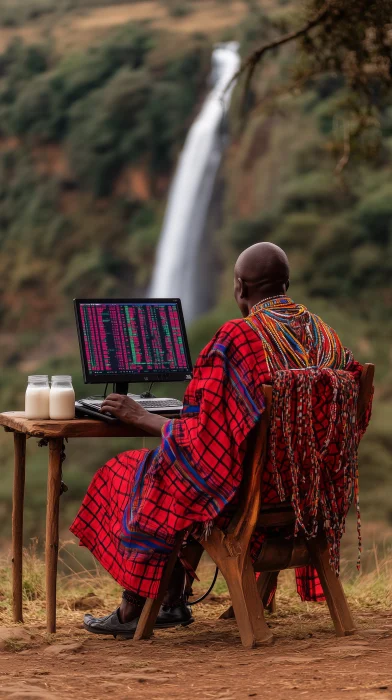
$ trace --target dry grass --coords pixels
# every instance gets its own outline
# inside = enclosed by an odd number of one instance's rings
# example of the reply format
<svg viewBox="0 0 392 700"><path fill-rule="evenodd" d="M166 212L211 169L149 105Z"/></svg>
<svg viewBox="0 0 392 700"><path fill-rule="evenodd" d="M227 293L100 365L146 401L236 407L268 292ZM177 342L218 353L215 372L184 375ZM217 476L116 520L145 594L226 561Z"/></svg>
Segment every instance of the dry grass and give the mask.
<svg viewBox="0 0 392 700"><path fill-rule="evenodd" d="M261 646L250 651L242 648L235 620L217 620L230 602L224 582L219 579L213 595L195 610L196 623L188 627L156 631L151 641L139 642L89 635L82 629L83 599L90 594L86 604L94 614L106 613L117 606L119 599L119 589L109 576L90 562L83 568L78 561L79 552L73 543L64 543L61 549L62 571L59 576L58 607L58 628L56 636L46 634L44 590L44 564L34 547L25 553L24 588L24 611L26 639L11 641L0 655L0 699L68 700L69 696L84 700L107 698L108 692L113 700L164 700L183 700L191 695L200 699L240 700L255 696L268 700L284 700L296 696L318 697L328 700L375 700L380 697L391 697L385 691L392 686L391 661L392 653L392 561L386 557L371 573L353 578L346 586L359 631L354 637L336 639L326 605L302 604L296 596L292 571L282 577L278 598L278 612L266 619L273 630L275 643L268 647ZM10 559L0 562L0 624L11 625ZM214 567L208 559L201 564L199 590L207 590ZM94 683L93 697L91 693L92 678Z"/></svg>
<svg viewBox="0 0 392 700"><path fill-rule="evenodd" d="M103 614L113 609L118 605L120 597L120 588L108 574L91 557L87 566L83 566L77 556L79 552L74 542L68 541L61 544L59 557L60 571L58 578L58 619L60 624L79 624L81 619L81 609L90 609ZM374 570L365 574L359 573L353 576L348 567L343 572L342 577L352 610L364 612L371 611L378 612L392 610L392 557L387 556L380 561L375 555L376 566ZM25 622L32 626L44 624L46 612L45 603L45 571L44 560L37 550L36 541L24 554L23 589ZM293 570L281 573L277 598L279 618L286 621L290 618L294 626L314 611L315 606L309 603L302 603L296 593ZM11 620L11 602L12 598L10 557L4 557L0 562L0 624L9 624ZM229 598L225 582L220 575L211 598L197 608L208 619L214 617L228 605ZM206 591L215 571L212 562L204 558L198 571L200 580L195 586L195 594Z"/></svg>

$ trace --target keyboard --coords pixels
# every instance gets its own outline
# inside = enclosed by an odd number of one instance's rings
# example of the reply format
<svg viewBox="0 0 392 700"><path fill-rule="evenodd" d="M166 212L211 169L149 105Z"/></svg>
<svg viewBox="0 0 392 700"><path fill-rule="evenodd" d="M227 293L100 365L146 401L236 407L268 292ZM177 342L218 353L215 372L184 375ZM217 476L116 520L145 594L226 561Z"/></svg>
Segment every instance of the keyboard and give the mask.
<svg viewBox="0 0 392 700"><path fill-rule="evenodd" d="M128 395L149 412L156 413L161 415L178 416L183 408L182 402L176 399L166 398L153 398L143 399L138 395ZM75 403L78 414L84 411L87 416L109 422L118 420L108 412L102 413L100 409L103 399L92 398L81 399Z"/></svg>
<svg viewBox="0 0 392 700"><path fill-rule="evenodd" d="M181 411L183 405L182 402L176 399L163 399L155 398L153 399L138 399L137 401L141 406L147 410L153 409L164 408L162 409L170 408L174 408Z"/></svg>
<svg viewBox="0 0 392 700"><path fill-rule="evenodd" d="M117 418L116 418L109 413L102 413L98 405L87 400L81 400L75 402L75 412L77 417L86 417L101 420L108 423L113 423L117 422Z"/></svg>

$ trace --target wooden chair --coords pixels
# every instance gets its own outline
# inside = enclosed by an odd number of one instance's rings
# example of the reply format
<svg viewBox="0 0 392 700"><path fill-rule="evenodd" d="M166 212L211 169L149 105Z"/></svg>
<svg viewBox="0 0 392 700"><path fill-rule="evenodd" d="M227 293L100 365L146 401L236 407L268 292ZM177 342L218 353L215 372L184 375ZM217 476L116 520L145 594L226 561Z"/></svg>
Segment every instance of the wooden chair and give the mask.
<svg viewBox="0 0 392 700"><path fill-rule="evenodd" d="M226 581L232 601L232 607L222 617L235 616L243 645L249 649L257 644L268 644L272 642L273 634L265 622L263 602L267 602L275 586L279 572L284 569L312 564L317 571L335 628L337 636L349 635L357 631L340 581L330 567L327 544L323 531L315 539L307 540L303 537L288 538L275 536L278 528L294 528L295 518L290 502L271 506L261 506L261 475L267 455L268 434L272 397L272 387L265 384L263 388L266 399L266 407L260 425L254 435L254 439L244 471L238 508L226 533L214 526L208 539L200 542L220 570ZM155 622L185 535L182 531L177 537L176 544L164 572L157 599L147 600L141 614L134 640L150 638ZM358 405L358 419L364 415L372 393L374 370L374 365L366 364L361 375ZM266 528L266 538L259 558L253 566L249 552L249 544L256 526ZM256 584L255 571L261 572ZM274 538L268 535L273 528Z"/></svg>

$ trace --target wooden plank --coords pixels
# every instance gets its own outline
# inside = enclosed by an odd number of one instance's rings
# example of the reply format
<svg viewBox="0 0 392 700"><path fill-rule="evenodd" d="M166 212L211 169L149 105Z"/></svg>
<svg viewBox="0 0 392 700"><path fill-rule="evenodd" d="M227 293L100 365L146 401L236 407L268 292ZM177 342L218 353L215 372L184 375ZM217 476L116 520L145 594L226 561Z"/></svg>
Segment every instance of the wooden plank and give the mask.
<svg viewBox="0 0 392 700"><path fill-rule="evenodd" d="M252 435L254 442L250 447L251 453L247 455L241 487L238 510L229 525L225 541L228 551L234 548L241 541L240 550L244 545L246 549L256 526L261 500L261 482L262 473L267 456L267 444L272 398L272 386L263 385L263 392L266 400L264 413L261 418L260 425L256 426Z"/></svg>
<svg viewBox="0 0 392 700"><path fill-rule="evenodd" d="M100 437L151 437L148 433L135 427L126 425L122 423L114 424L109 424L99 420L81 419L76 418L68 421L44 420L30 420L25 418L23 412L9 412L5 413L0 413L0 425L9 429L35 437L57 438Z"/></svg>
<svg viewBox="0 0 392 700"><path fill-rule="evenodd" d="M329 554L327 542L324 533L320 533L317 537L306 541L311 557L311 563L315 567L326 599L337 636L346 636L355 634L357 630L349 607L347 602L341 581L332 570L329 563Z"/></svg>
<svg viewBox="0 0 392 700"><path fill-rule="evenodd" d="M265 621L263 605L257 590L255 575L250 556L247 551L237 556L228 556L223 540L223 533L217 527L213 527L212 531L206 540L202 540L202 544L224 577L228 587L236 620L239 630L243 647L252 648L259 644L272 644L273 636Z"/></svg>
<svg viewBox="0 0 392 700"><path fill-rule="evenodd" d="M13 493L12 524L12 581L13 603L13 618L14 622L23 622L22 601L22 571L23 549L23 519L25 476L26 436L19 433L14 433L14 470Z"/></svg>
<svg viewBox="0 0 392 700"><path fill-rule="evenodd" d="M165 595L170 583L171 577L179 555L186 533L185 531L180 531L176 537L176 543L168 559L160 584L157 597L156 599L147 599L143 607L134 636L134 641L138 641L144 639L150 639Z"/></svg>
<svg viewBox="0 0 392 700"><path fill-rule="evenodd" d="M56 595L57 573L58 554L59 534L59 505L61 481L61 464L62 442L62 438L49 438L49 458L47 492L46 535L45 557L46 563L46 583L47 631L53 634L56 630Z"/></svg>

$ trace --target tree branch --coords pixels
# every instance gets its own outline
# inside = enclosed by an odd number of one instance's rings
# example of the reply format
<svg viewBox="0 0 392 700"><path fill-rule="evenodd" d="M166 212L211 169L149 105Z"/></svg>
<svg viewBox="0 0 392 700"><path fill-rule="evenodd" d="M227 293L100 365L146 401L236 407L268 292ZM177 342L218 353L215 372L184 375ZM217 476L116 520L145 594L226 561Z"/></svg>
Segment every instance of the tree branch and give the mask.
<svg viewBox="0 0 392 700"><path fill-rule="evenodd" d="M304 26L297 30L290 32L275 40L262 46L254 51L242 64L225 89L225 91L247 70L247 74L245 88L246 93L249 88L256 66L262 58L264 54L274 49L304 36L315 27L324 22L331 12L335 3L334 0L328 0L325 4L314 17L307 22Z"/></svg>

